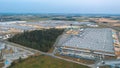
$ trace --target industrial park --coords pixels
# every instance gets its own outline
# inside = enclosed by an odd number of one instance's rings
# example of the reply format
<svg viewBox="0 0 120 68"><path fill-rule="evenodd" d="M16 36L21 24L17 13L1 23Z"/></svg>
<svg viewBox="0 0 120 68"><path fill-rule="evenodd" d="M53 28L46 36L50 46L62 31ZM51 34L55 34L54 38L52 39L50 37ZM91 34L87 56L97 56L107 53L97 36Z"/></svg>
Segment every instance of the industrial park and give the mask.
<svg viewBox="0 0 120 68"><path fill-rule="evenodd" d="M49 20L33 22L23 21L12 21L0 22L0 59L3 66L2 68L6 68L10 66L15 61L20 59L25 59L31 56L33 56L37 54L41 54L49 56L63 60L75 63L80 64L93 68L97 68L103 66L110 65L111 67L116 66L120 67L119 65L120 53L120 49L119 36L120 34L117 29L112 27L108 27L100 23L96 23L96 20L92 20L92 22L90 17L87 22L85 18L83 21L64 21L58 20L60 21L53 20ZM64 29L64 32L56 39L56 43L55 41L54 44L50 53L48 52L44 52L37 50L36 49L23 46L17 43L11 42L8 41L9 38L11 38L17 34L19 35L20 34L25 32L29 32L37 30L43 30L46 29ZM108 62L110 61L111 63Z"/></svg>
<svg viewBox="0 0 120 68"><path fill-rule="evenodd" d="M0 0L0 68L120 68L120 8L120 0Z"/></svg>

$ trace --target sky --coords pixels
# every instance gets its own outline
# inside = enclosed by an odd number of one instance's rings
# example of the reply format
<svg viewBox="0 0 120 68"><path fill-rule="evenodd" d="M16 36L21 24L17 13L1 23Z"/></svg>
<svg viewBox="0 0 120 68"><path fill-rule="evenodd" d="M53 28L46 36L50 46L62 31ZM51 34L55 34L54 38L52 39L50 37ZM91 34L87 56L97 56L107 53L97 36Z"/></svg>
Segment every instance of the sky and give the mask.
<svg viewBox="0 0 120 68"><path fill-rule="evenodd" d="M88 14L120 14L120 0L0 0L0 13L73 13Z"/></svg>

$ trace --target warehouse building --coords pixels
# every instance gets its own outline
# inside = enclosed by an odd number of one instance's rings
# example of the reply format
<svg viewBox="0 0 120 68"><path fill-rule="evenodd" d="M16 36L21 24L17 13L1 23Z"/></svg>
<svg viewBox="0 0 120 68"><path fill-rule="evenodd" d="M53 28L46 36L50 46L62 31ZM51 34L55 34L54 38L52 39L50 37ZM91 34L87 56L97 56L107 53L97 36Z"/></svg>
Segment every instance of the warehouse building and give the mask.
<svg viewBox="0 0 120 68"><path fill-rule="evenodd" d="M58 45L56 47L59 54L64 55L71 56L77 58L93 59L102 59L106 57L113 57L117 56L115 54L113 41L112 32L113 34L112 29L108 28L85 28L83 29L73 29L67 30L65 34L63 35L59 41Z"/></svg>

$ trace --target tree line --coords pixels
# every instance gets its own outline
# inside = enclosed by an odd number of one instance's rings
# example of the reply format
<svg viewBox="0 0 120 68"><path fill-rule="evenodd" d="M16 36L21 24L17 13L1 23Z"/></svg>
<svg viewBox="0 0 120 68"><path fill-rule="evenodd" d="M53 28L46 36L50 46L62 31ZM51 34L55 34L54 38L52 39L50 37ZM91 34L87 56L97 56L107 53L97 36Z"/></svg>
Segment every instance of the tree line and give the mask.
<svg viewBox="0 0 120 68"><path fill-rule="evenodd" d="M26 31L22 33L14 35L13 37L8 39L8 41L16 43L24 46L39 50L44 52L48 52L53 46L58 36L62 34L64 30L62 29L44 29L42 30L38 30L30 31Z"/></svg>

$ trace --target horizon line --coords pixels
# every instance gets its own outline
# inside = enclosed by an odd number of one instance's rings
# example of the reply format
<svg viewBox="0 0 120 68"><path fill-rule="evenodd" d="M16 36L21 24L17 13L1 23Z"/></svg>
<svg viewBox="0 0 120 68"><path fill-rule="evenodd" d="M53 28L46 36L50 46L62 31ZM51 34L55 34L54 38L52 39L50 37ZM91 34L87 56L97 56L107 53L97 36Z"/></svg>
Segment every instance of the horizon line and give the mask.
<svg viewBox="0 0 120 68"><path fill-rule="evenodd" d="M120 13L38 13L32 12L34 13L28 12L20 12L22 13L16 12L0 12L0 14L73 14L86 15L120 15Z"/></svg>

